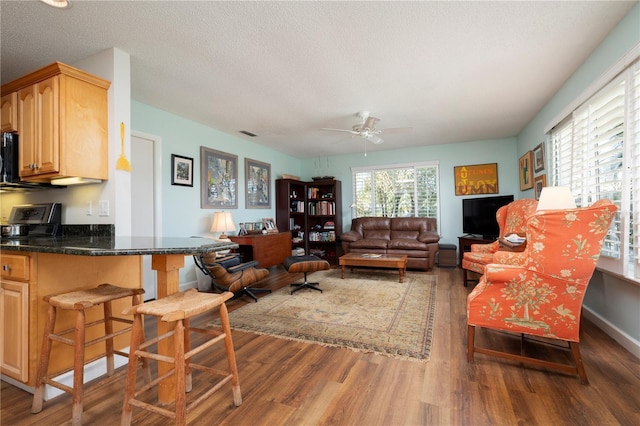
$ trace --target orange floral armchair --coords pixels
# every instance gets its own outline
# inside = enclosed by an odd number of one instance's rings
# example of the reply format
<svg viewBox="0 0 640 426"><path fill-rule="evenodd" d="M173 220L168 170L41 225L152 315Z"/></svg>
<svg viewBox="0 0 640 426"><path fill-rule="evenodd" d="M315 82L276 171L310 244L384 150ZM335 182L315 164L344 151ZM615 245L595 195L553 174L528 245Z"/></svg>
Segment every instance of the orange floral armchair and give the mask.
<svg viewBox="0 0 640 426"><path fill-rule="evenodd" d="M479 283L469 295L467 302L468 331L467 348L467 360L472 363L474 353L486 354L578 375L585 385L588 381L579 352L579 333L583 298L597 262L603 242L617 208L608 200L599 200L590 207L565 210L550 210L536 212L528 218L526 226L527 248L521 255L520 265L488 264ZM573 360L573 365L563 364L525 356L523 352L518 355L475 346L475 327L512 332L522 334L522 342L527 335L567 341Z"/></svg>
<svg viewBox="0 0 640 426"><path fill-rule="evenodd" d="M538 202L533 199L519 199L499 208L496 214L496 218L500 231L499 239L512 234L524 235L526 220L528 216L536 211ZM465 252L462 261L463 277L463 281L465 288L468 284L468 270L475 272L483 275L486 264L493 263L494 254L500 250L499 243L497 240L489 244L472 244L470 252Z"/></svg>

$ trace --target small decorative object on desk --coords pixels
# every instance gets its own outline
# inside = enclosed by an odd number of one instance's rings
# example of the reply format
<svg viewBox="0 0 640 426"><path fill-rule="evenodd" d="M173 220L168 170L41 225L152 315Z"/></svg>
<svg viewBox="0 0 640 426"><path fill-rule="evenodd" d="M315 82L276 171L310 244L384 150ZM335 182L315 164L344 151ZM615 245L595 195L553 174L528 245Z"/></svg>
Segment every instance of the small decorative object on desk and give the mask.
<svg viewBox="0 0 640 426"><path fill-rule="evenodd" d="M263 227L267 232L268 233L277 233L278 231L275 222L273 218L264 218L262 219Z"/></svg>
<svg viewBox="0 0 640 426"><path fill-rule="evenodd" d="M512 234L504 238L506 240L513 244L520 244L526 241L526 237L522 237L516 234Z"/></svg>

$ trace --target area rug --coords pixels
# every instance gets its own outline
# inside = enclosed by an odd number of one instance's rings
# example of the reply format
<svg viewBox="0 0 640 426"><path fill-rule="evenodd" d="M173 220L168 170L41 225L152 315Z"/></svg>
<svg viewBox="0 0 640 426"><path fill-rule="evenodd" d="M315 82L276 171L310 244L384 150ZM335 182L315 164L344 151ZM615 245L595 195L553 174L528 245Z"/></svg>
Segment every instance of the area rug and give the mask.
<svg viewBox="0 0 640 426"><path fill-rule="evenodd" d="M250 303L230 313L230 321L232 329L262 334L299 341L346 348L414 360L429 360L435 312L436 277L425 273L407 272L403 283L398 283L398 271L347 271L345 279L341 279L341 270L333 269L309 274L309 281L320 283L323 293L308 289L301 290L291 295L289 285L261 298L257 303ZM209 324L213 326L219 325L219 321Z"/></svg>

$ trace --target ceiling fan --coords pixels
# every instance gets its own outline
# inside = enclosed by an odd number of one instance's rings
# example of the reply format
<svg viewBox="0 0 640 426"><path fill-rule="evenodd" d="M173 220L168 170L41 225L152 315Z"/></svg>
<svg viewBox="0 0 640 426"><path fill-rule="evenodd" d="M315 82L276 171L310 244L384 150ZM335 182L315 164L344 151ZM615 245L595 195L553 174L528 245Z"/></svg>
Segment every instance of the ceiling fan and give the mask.
<svg viewBox="0 0 640 426"><path fill-rule="evenodd" d="M397 133L407 133L412 131L412 128L396 128L378 129L376 126L380 119L369 115L371 114L367 111L361 111L355 115L361 119L361 122L353 126L351 130L346 129L324 128L320 130L344 132L360 137L375 144L380 144L385 141L378 135L383 134Z"/></svg>

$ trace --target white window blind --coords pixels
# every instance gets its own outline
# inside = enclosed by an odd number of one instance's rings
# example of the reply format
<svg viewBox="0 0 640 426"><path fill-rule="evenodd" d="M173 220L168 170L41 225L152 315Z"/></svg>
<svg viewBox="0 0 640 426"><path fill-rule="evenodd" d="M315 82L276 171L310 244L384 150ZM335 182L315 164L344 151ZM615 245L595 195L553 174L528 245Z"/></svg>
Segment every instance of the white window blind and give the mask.
<svg viewBox="0 0 640 426"><path fill-rule="evenodd" d="M640 199L640 147L640 65L637 61L579 107L568 117L550 131L551 171L551 181L553 186L569 186L575 198L576 204L581 207L590 205L600 199L609 199L619 208L604 242L599 266L634 279L640 279L638 244L640 228L638 217L634 218L633 211L638 212Z"/></svg>

